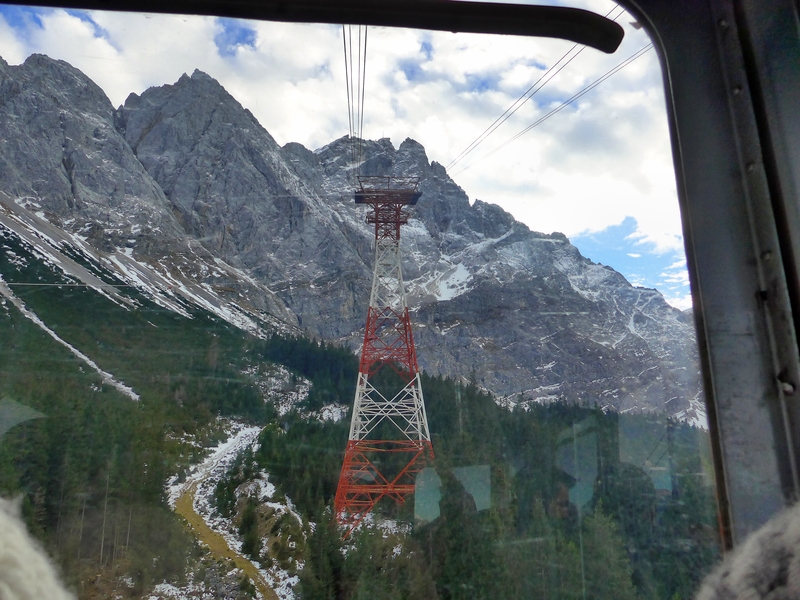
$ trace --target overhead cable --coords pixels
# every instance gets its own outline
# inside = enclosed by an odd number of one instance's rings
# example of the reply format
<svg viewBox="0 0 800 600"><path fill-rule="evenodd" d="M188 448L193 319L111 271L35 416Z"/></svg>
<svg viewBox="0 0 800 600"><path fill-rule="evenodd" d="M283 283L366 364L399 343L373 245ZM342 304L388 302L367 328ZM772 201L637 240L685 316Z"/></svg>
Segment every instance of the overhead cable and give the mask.
<svg viewBox="0 0 800 600"><path fill-rule="evenodd" d="M450 170L468 155L501 125L538 92L562 70L587 48L578 44L574 44L562 57L547 69L537 81L533 84L513 103L506 110L454 159L446 166L446 170ZM611 20L616 21L625 11L618 6L614 6L604 17L608 18L617 8L622 11ZM572 55L564 64L560 64L571 55ZM578 50L572 54L577 48Z"/></svg>
<svg viewBox="0 0 800 600"><path fill-rule="evenodd" d="M363 160L363 134L367 42L367 26L356 25L354 30L354 25L342 25L348 115L349 133L351 148L351 163L355 166L351 173L355 174L357 165Z"/></svg>
<svg viewBox="0 0 800 600"><path fill-rule="evenodd" d="M454 175L463 172L479 162L489 157L542 123L590 91L646 53L648 51L653 48L653 44L649 44L637 52L571 97L505 142L495 148L472 163L453 174Z"/></svg>
<svg viewBox="0 0 800 600"><path fill-rule="evenodd" d="M363 56L363 66L360 70L360 77L361 99L359 107L359 113L360 121L358 133L359 147L359 165L363 160L363 127L364 117L365 95L366 64L367 50L367 26L363 26L364 37ZM361 54L358 58L361 66Z"/></svg>
<svg viewBox="0 0 800 600"><path fill-rule="evenodd" d="M346 27L343 23L342 28L342 34L344 53L345 75L346 88L349 134L352 138L353 132L353 123L352 119L353 115L352 106L352 98L350 88L351 73L348 67L348 59L347 42Z"/></svg>

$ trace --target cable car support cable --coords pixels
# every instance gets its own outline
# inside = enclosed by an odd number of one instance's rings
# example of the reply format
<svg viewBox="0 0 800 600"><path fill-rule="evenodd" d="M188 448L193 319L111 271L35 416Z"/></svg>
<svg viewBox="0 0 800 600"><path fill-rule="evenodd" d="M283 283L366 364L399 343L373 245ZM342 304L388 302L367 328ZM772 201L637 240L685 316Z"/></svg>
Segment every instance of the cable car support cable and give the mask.
<svg viewBox="0 0 800 600"><path fill-rule="evenodd" d="M574 95L521 131L477 160L456 172L453 175L463 172L470 168L479 162L489 157L525 134L568 106L575 101L633 62L642 56L648 51L653 48L653 44L649 44L635 53Z"/></svg>
<svg viewBox="0 0 800 600"><path fill-rule="evenodd" d="M515 101L489 126L454 159L445 167L448 171L454 167L469 154L499 127L558 74L564 68L587 48L576 43L534 83ZM582 47L565 63L559 67L558 65L568 57L578 46ZM605 15L606 19L616 10L622 7L616 6ZM624 9L611 20L614 21L624 14Z"/></svg>
<svg viewBox="0 0 800 600"><path fill-rule="evenodd" d="M342 30L347 100L349 134L351 146L351 159L352 167L351 178L354 184L359 166L363 159L363 133L365 93L366 59L368 35L368 26L357 25L354 33L352 25L342 25Z"/></svg>

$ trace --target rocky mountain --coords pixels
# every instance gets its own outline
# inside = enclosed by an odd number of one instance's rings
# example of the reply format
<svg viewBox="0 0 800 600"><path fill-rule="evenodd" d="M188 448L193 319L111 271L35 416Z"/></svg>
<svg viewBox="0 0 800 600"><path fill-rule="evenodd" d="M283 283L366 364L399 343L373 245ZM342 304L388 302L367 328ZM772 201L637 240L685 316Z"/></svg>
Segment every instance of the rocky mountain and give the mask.
<svg viewBox="0 0 800 600"><path fill-rule="evenodd" d="M102 90L83 74L66 63L35 54L22 65L11 68L0 58L0 182L0 203L7 222L13 215L18 233L28 229L60 244L73 242L77 250L97 259L104 256L111 267L128 274L124 278L149 283L157 297L174 296L173 290L186 291L201 303L219 310L231 300L220 297L220 290L234 290L242 294L236 298L247 305L230 307L241 319L250 320L244 312L262 322L296 324L294 316L264 285L225 264L182 230L165 195L143 166L115 124L116 113ZM144 264L138 264L134 256L143 258Z"/></svg>
<svg viewBox="0 0 800 600"><path fill-rule="evenodd" d="M478 200L473 203L440 164L428 162L423 146L408 138L396 149L388 139L364 142L364 162L356 168L349 162L351 141L345 137L313 151L293 142L282 147L216 80L199 71L127 99L124 105L115 110L99 87L69 64L36 54L17 67L0 62L0 189L7 197L0 205L0 224L39 242L42 252L79 253L83 261L99 261L163 305L194 303L253 331L279 327L359 347L371 280L372 240L363 209L352 202L353 174L419 176L422 197L403 231L404 270L421 366L429 372L473 379L508 405L564 400L601 404L621 411L659 408L686 419L702 418L696 345L691 318L668 305L658 291L633 287L616 270L588 261L562 234L534 232L495 205Z"/></svg>

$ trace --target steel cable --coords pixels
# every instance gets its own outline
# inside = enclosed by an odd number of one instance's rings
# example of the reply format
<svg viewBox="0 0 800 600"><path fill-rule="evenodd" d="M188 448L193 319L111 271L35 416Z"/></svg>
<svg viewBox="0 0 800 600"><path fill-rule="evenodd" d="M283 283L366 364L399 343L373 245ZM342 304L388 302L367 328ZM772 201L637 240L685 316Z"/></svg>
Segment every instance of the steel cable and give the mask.
<svg viewBox="0 0 800 600"><path fill-rule="evenodd" d="M580 44L575 44L555 63L510 106L464 150L446 166L446 170L450 170L468 155L501 125L538 92L562 70L585 50L586 46L582 46L566 63L558 67ZM625 11L616 5L604 16L609 17L616 9L623 10L611 20L616 21Z"/></svg>
<svg viewBox="0 0 800 600"><path fill-rule="evenodd" d="M639 58L654 47L651 43L647 45L621 63L616 66L609 71L574 95L521 131L477 160L453 174L454 175L465 171L481 161L489 157L542 123L565 108L572 103Z"/></svg>

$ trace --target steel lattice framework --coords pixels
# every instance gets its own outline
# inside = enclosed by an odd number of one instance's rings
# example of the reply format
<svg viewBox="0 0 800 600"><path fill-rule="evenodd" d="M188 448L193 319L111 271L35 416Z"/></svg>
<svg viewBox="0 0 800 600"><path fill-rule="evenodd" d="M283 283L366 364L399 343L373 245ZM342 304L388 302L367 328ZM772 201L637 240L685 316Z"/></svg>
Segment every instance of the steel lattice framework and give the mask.
<svg viewBox="0 0 800 600"><path fill-rule="evenodd" d="M354 195L356 203L370 205L367 222L375 227L375 260L371 293L348 441L335 500L335 509L339 523L348 527L348 535L383 497L389 497L401 504L414 490L415 474L434 459L401 270L400 227L409 220L405 207L415 205L421 195L417 190L419 178L401 177L359 177L359 188ZM396 391L379 390L374 384L373 377L384 367L394 369L403 385ZM399 468L393 473L382 473L376 463L385 462L385 453L395 454Z"/></svg>

